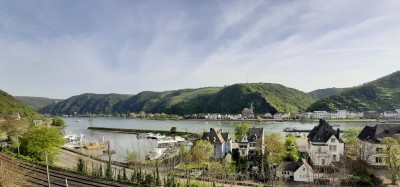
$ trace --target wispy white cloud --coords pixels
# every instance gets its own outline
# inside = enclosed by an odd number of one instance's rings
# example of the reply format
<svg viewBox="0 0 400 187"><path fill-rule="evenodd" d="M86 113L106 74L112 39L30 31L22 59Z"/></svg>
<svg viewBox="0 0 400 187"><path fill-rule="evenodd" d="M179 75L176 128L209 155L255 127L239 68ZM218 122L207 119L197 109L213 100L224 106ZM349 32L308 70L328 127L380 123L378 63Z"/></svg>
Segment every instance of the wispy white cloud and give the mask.
<svg viewBox="0 0 400 187"><path fill-rule="evenodd" d="M397 61L400 56L400 16L396 8L400 5L399 1L309 1L203 1L190 2L184 1L165 2L155 1L121 1L117 2L103 1L93 4L89 1L71 1L65 2L43 1L32 3L21 1L7 1L0 9L0 84L2 89L14 95L28 95L64 98L85 92L108 93L137 93L143 90L167 90L191 87L218 86L247 81L254 82L275 82L305 91L328 87L344 87L357 85L380 77L400 69L400 65Z"/></svg>

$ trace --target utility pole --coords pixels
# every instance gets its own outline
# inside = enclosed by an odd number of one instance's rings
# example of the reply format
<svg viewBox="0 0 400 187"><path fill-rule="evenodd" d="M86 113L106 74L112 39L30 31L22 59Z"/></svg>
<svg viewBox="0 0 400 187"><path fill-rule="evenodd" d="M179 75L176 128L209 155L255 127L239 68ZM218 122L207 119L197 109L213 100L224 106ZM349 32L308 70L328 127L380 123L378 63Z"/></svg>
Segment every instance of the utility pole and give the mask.
<svg viewBox="0 0 400 187"><path fill-rule="evenodd" d="M17 134L17 138L18 146L17 148L18 152L18 156L20 156L20 145L19 138L19 134Z"/></svg>
<svg viewBox="0 0 400 187"><path fill-rule="evenodd" d="M47 174L48 182L48 186L50 187L51 186L50 177L48 163L48 153L49 152L45 151L46 163Z"/></svg>

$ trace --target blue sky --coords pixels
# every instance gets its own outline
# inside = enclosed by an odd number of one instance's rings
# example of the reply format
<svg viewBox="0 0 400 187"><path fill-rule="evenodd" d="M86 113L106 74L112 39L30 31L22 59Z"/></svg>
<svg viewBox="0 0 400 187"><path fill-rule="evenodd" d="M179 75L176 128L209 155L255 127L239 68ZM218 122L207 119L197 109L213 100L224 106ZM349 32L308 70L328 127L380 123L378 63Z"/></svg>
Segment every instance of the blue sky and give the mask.
<svg viewBox="0 0 400 187"><path fill-rule="evenodd" d="M269 82L281 84L307 92L318 88L355 86L400 70L400 1L353 0L324 1L316 0L280 1L254 0L230 1L226 0L208 1L187 0L183 1L140 1L50 0L46 1L0 0L0 89L14 95L43 96L53 98L64 98L83 93L121 93L134 94L146 90L160 91L177 89L227 85L246 82Z"/></svg>

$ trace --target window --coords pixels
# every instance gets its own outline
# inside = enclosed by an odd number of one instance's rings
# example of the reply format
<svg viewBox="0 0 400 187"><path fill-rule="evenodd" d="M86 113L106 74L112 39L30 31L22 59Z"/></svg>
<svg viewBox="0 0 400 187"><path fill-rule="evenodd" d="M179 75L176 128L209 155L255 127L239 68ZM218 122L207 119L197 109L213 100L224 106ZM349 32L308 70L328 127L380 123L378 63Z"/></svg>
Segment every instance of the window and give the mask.
<svg viewBox="0 0 400 187"><path fill-rule="evenodd" d="M335 138L331 138L331 142L334 143L335 143Z"/></svg>
<svg viewBox="0 0 400 187"><path fill-rule="evenodd" d="M376 152L380 152L384 150L382 149L384 148L378 147L376 148Z"/></svg>
<svg viewBox="0 0 400 187"><path fill-rule="evenodd" d="M303 168L303 171L305 171L305 168Z"/></svg>
<svg viewBox="0 0 400 187"><path fill-rule="evenodd" d="M383 163L383 161L382 157L376 157L375 159L376 163Z"/></svg>
<svg viewBox="0 0 400 187"><path fill-rule="evenodd" d="M337 161L337 155L333 155L333 161Z"/></svg>
<svg viewBox="0 0 400 187"><path fill-rule="evenodd" d="M321 146L318 146L318 151L320 154L321 150Z"/></svg>
<svg viewBox="0 0 400 187"><path fill-rule="evenodd" d="M337 147L337 145L329 145L329 150L332 151L336 151Z"/></svg>

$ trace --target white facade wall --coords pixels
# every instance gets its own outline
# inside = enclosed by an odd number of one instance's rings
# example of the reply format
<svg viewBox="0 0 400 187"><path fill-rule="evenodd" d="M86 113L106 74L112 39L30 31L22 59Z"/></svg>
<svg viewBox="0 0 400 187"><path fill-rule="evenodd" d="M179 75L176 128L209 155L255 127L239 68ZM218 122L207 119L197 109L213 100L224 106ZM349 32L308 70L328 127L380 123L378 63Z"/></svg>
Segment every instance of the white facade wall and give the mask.
<svg viewBox="0 0 400 187"><path fill-rule="evenodd" d="M309 142L309 146L308 153L311 159L315 165L319 165L324 166L330 165L332 162L339 161L340 159L344 154L344 143L340 143L338 139L333 135L332 136L327 142L323 143L315 143Z"/></svg>
<svg viewBox="0 0 400 187"><path fill-rule="evenodd" d="M292 171L277 171L276 174L277 177L282 177L289 178L294 176L294 172Z"/></svg>
<svg viewBox="0 0 400 187"><path fill-rule="evenodd" d="M379 153L379 150L383 150L386 149L386 146L381 144L375 144L364 141L361 141L359 145L360 147L363 151L362 156L364 161L367 161L367 163L373 166L384 166L386 165L385 160L386 157L385 154Z"/></svg>
<svg viewBox="0 0 400 187"><path fill-rule="evenodd" d="M294 177L294 181L309 182L314 182L314 175L312 170L304 164L302 166L295 171L293 175Z"/></svg>

